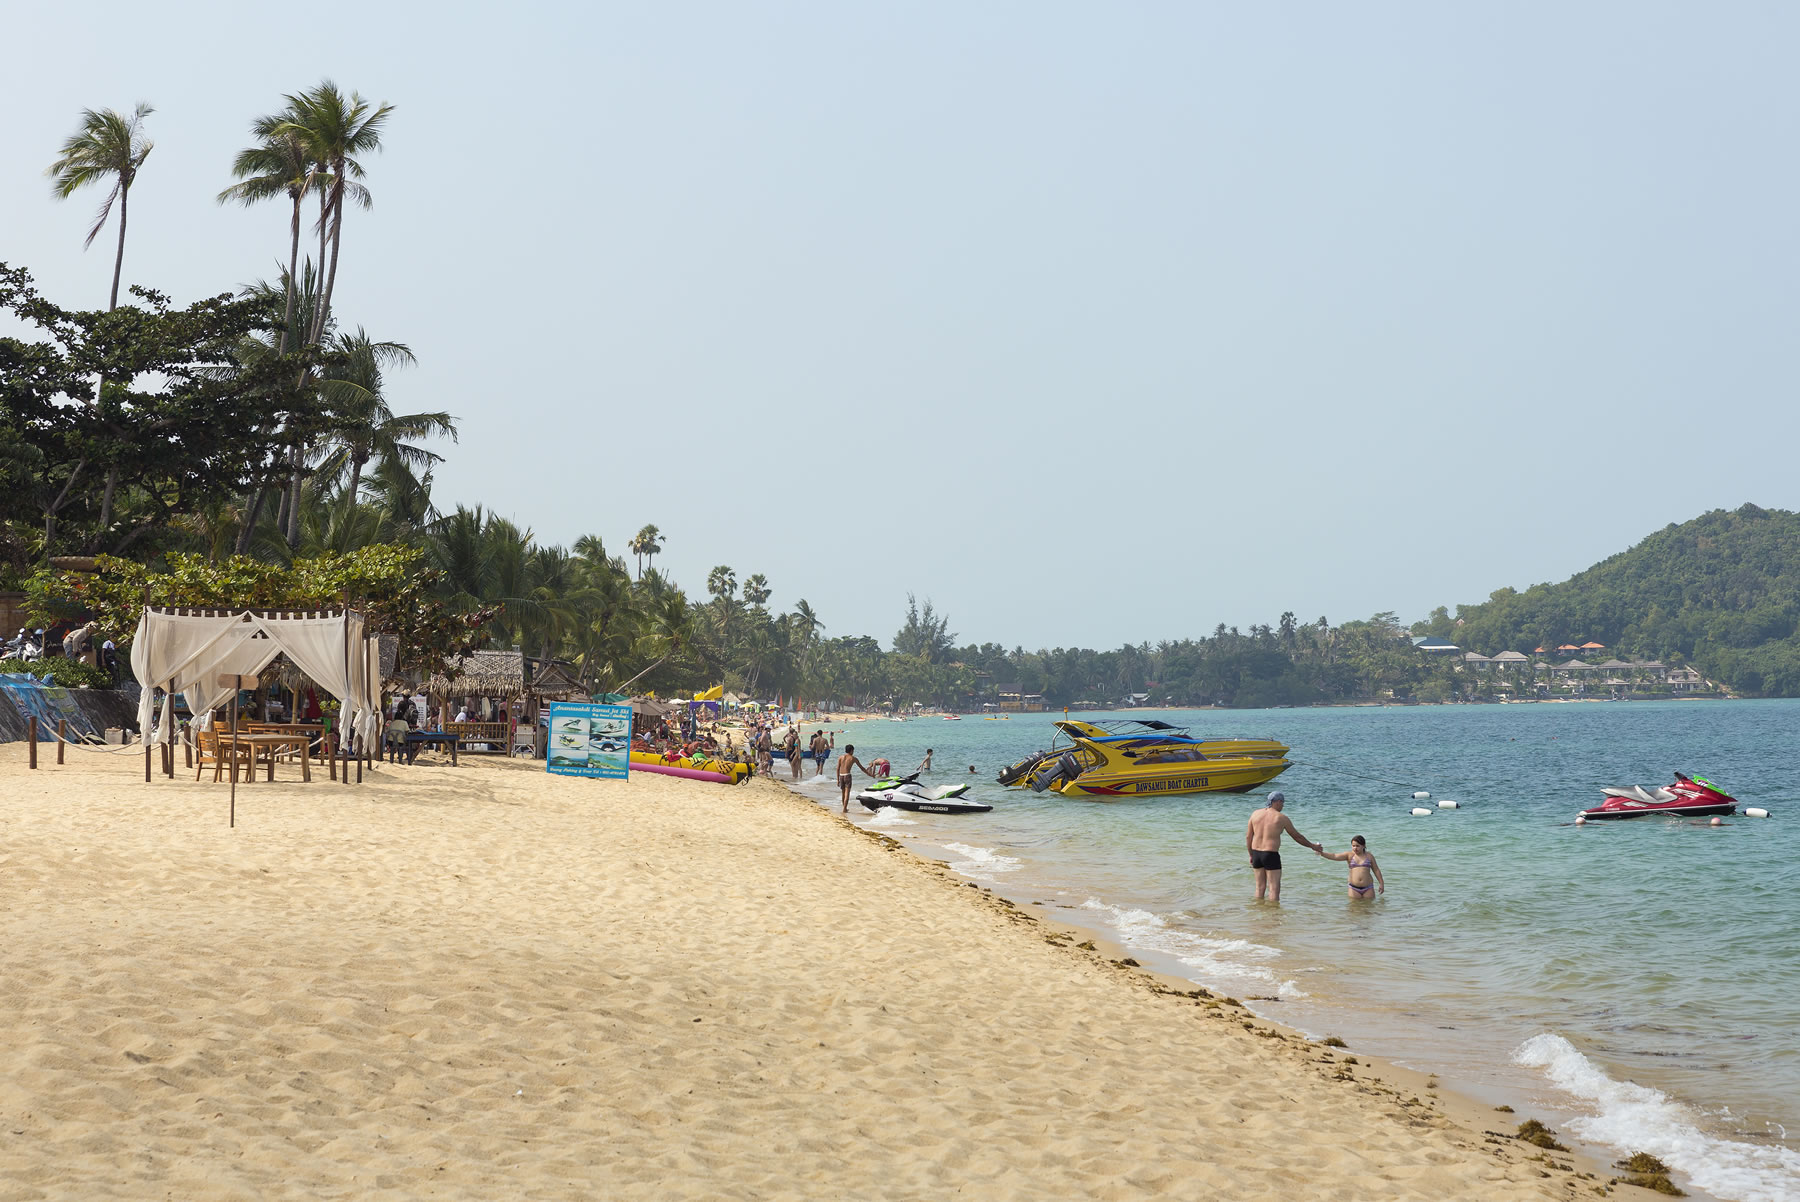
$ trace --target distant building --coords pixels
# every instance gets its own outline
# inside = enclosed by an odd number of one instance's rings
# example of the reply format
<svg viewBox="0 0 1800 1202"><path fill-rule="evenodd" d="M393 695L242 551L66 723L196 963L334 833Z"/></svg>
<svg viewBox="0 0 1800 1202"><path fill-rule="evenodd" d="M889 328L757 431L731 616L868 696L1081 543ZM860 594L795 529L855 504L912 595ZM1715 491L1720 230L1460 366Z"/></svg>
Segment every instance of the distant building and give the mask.
<svg viewBox="0 0 1800 1202"><path fill-rule="evenodd" d="M1524 666L1530 663L1528 656L1507 649L1492 657L1490 663L1506 668L1514 668Z"/></svg>
<svg viewBox="0 0 1800 1202"><path fill-rule="evenodd" d="M1709 687L1709 683L1693 668L1679 668L1668 672L1667 680L1672 691L1679 693L1700 691Z"/></svg>
<svg viewBox="0 0 1800 1202"><path fill-rule="evenodd" d="M1460 651L1460 647L1446 639L1434 637L1422 637L1413 640L1413 645L1415 649L1428 654L1448 654Z"/></svg>

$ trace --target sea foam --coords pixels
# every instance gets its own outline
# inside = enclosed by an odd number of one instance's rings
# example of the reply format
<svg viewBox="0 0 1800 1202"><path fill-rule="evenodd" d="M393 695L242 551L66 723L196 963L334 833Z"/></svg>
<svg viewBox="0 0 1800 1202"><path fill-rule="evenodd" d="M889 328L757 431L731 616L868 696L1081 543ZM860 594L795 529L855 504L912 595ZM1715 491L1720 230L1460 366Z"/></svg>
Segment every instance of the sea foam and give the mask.
<svg viewBox="0 0 1800 1202"><path fill-rule="evenodd" d="M1614 1080L1561 1036L1545 1032L1526 1041L1513 1053L1515 1063L1541 1069L1553 1085L1594 1108L1594 1113L1572 1119L1567 1126L1577 1136L1627 1155L1639 1151L1649 1152L1691 1178L1695 1186L1730 1202L1788 1202L1800 1196L1800 1153L1784 1147L1754 1144L1708 1135L1700 1129L1691 1110L1654 1088Z"/></svg>
<svg viewBox="0 0 1800 1202"><path fill-rule="evenodd" d="M881 807L865 820L865 825L872 827L893 827L917 825L915 821L906 817L904 811L893 807Z"/></svg>
<svg viewBox="0 0 1800 1202"><path fill-rule="evenodd" d="M1213 938L1171 926L1165 919L1147 910L1124 908L1090 898L1080 908L1100 913L1124 946L1167 954L1194 971L1202 983L1236 990L1259 989L1284 998L1302 998L1309 996L1292 981L1281 981L1269 964L1280 956L1279 950L1238 938Z"/></svg>
<svg viewBox="0 0 1800 1202"><path fill-rule="evenodd" d="M1021 867L1021 861L986 848L975 847L957 842L949 842L941 846L963 859L949 863L952 870L978 880L995 880L997 875L1013 871Z"/></svg>

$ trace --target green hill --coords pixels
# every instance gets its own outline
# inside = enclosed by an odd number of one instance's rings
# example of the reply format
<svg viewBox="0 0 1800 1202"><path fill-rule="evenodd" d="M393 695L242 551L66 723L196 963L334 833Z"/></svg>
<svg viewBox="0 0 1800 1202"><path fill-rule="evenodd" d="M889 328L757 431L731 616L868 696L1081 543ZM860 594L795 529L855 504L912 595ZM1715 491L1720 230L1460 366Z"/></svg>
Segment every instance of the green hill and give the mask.
<svg viewBox="0 0 1800 1202"><path fill-rule="evenodd" d="M1800 514L1747 504L1734 511L1716 510L1650 535L1637 545L1561 583L1496 591L1486 603L1458 607L1455 621L1442 608L1416 629L1453 638L1459 645L1492 655L1508 649L1530 654L1537 648L1600 641L1610 655L1689 663L1705 675L1747 695L1800 697Z"/></svg>

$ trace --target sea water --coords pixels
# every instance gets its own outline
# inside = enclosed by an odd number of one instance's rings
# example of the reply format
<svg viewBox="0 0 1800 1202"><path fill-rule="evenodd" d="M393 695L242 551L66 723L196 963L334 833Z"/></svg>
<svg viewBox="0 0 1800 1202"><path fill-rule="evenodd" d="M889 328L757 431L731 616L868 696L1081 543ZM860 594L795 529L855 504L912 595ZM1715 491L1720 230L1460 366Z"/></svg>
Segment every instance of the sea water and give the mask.
<svg viewBox="0 0 1800 1202"><path fill-rule="evenodd" d="M1371 904L1346 898L1346 866L1287 845L1281 905L1254 902L1243 828L1261 793L1088 801L997 786L997 769L1051 743L1053 714L868 721L837 727L865 762L879 754L904 773L934 748L930 785L977 781L971 795L996 807L981 815L852 814L1016 901L1047 902L1057 916L1117 940L1148 966L1186 976L1312 1035L1338 1034L1357 1049L1437 1072L1466 1091L1561 1118L1566 1131L1607 1152L1649 1151L1672 1164L1693 1190L1742 1202L1800 1198L1800 899L1800 783L1791 778L1800 701L1684 701L1145 713L1209 735L1278 737L1296 765L1269 786L1287 793L1287 813L1301 832L1336 853L1363 834L1387 878L1387 895ZM1601 801L1601 785L1667 785L1675 770L1702 776L1772 818L1641 819L1574 826L1575 811ZM830 769L802 791L836 807Z"/></svg>

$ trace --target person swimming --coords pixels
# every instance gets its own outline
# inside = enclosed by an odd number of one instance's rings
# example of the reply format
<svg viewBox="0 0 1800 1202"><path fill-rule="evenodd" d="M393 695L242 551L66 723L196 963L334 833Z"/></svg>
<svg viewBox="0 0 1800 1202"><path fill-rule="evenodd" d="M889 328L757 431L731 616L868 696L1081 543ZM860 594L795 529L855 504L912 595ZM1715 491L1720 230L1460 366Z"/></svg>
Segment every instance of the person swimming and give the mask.
<svg viewBox="0 0 1800 1202"><path fill-rule="evenodd" d="M1350 850L1345 853L1326 853L1320 848L1317 853L1324 858L1347 863L1349 868L1348 883L1348 897L1355 899L1369 899L1385 892L1385 882L1375 858L1368 852L1364 836L1353 836Z"/></svg>

